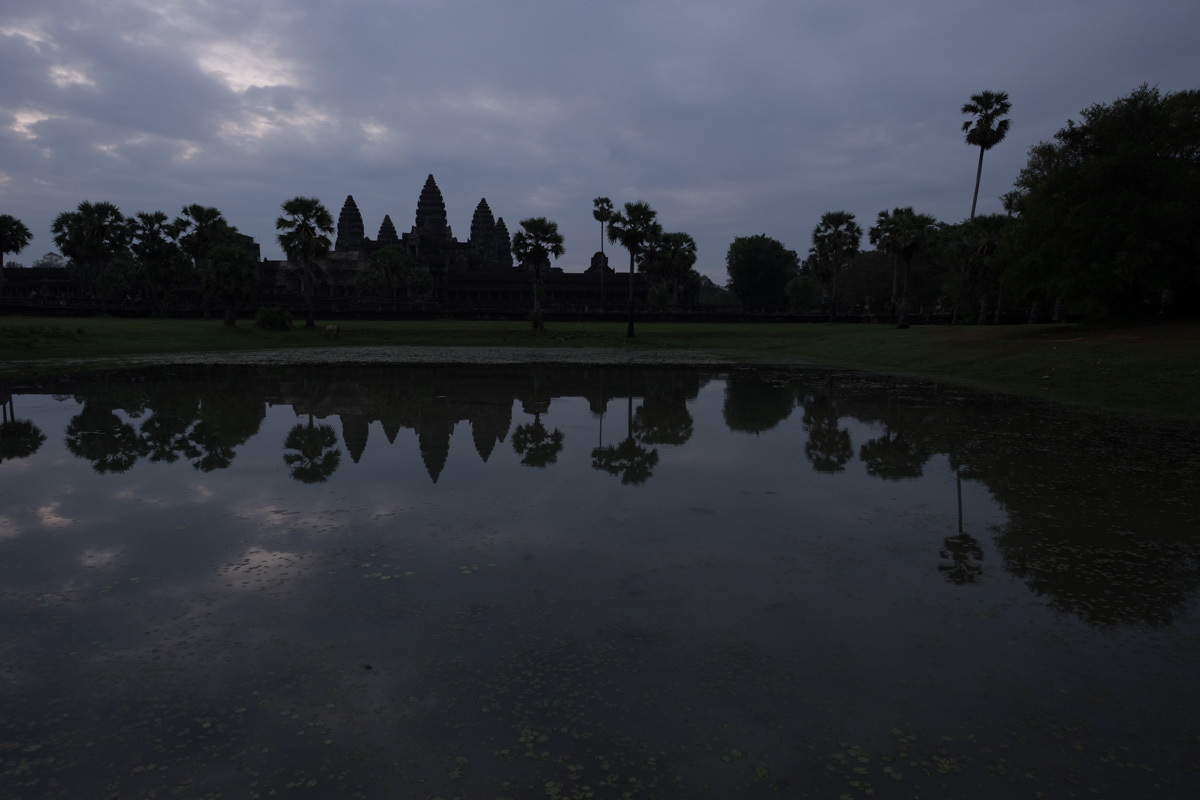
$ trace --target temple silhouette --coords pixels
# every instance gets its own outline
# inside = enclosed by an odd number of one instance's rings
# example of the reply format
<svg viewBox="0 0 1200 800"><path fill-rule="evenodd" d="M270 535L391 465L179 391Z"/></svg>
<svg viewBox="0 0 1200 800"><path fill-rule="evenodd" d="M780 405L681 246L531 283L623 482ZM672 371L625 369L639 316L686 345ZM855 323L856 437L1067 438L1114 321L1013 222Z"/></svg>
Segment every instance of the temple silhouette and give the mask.
<svg viewBox="0 0 1200 800"><path fill-rule="evenodd" d="M532 284L529 267L513 262L509 227L502 217L495 217L485 197L480 199L474 211L466 241L456 239L447 218L444 198L431 173L420 191L412 227L401 235L389 213L384 215L374 239L367 236L363 216L352 194L347 196L339 212L334 246L327 258L317 261L315 295L328 298L347 298L355 296L357 276L371 254L390 245L406 249L415 267L427 269L435 284L430 302L477 307L529 307L532 303ZM618 273L608 265L608 257L599 251L590 258L590 265L583 273L569 273L553 265L542 275L546 301L552 305L624 308L630 298L628 273ZM285 261L263 261L263 289L272 294L296 294L301 291L302 267ZM646 283L640 274L634 274L635 303L645 303Z"/></svg>

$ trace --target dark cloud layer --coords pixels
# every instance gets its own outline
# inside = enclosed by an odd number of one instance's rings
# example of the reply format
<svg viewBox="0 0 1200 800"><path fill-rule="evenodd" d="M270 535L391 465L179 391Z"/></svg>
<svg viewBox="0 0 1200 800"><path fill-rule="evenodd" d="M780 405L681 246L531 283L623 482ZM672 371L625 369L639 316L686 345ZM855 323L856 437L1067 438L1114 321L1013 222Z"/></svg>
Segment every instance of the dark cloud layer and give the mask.
<svg viewBox="0 0 1200 800"><path fill-rule="evenodd" d="M977 3L622 1L588 5L537 0L513 2L235 2L11 0L0 18L0 212L21 217L36 235L23 263L53 248L48 228L55 215L85 200L111 200L127 212L212 204L277 257L272 224L280 203L295 194L316 195L336 214L347 194L354 194L371 235L387 213L406 230L426 173L438 178L455 233L465 239L474 206L482 196L513 230L521 218L543 214L558 222L566 238L565 268L581 270L599 244L599 227L591 218L592 197L650 201L667 230L688 230L700 244L700 269L723 284L725 249L734 237L765 232L804 253L812 227L824 210L847 209L868 228L878 210L907 204L951 222L967 216L977 154L961 141L959 106L983 89L1008 91L1014 104L1010 137L986 155L980 209L994 212L1025 160L1026 151L1094 102L1108 102L1146 82L1167 91L1194 88L1200 59L1189 37L1200 25L1200 10L1183 3L1054 0Z"/></svg>

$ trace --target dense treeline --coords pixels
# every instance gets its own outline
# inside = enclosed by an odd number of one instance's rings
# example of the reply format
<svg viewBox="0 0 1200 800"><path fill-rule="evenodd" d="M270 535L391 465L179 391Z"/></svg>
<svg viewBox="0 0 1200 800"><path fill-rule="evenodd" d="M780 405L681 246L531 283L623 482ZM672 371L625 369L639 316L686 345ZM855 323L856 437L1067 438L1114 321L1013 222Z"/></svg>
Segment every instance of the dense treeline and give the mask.
<svg viewBox="0 0 1200 800"><path fill-rule="evenodd" d="M909 207L881 211L867 234L875 250L860 252L861 229L848 212L828 212L813 230L813 246L805 260L781 269L779 259L766 255L784 247L766 236L736 239L728 251L729 286L747 305L825 310L831 320L848 310L905 325L911 313L937 313L953 322L1058 321L1066 314L1100 322L1200 317L1200 112L1200 91L1162 93L1145 85L1112 103L1092 105L1048 140L1031 148L1028 163L1002 201L1006 213L974 216L957 223L940 222ZM974 118L963 125L967 143L980 148L976 200L984 152L1004 140L1010 106L1006 93L983 92L961 109Z"/></svg>

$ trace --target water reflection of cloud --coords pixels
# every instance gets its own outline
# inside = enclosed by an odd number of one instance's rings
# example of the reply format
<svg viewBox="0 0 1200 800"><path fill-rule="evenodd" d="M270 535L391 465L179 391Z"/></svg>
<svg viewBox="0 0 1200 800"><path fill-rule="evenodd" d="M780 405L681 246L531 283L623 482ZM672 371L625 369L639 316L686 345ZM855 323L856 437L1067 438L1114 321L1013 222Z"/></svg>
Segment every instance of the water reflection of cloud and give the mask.
<svg viewBox="0 0 1200 800"><path fill-rule="evenodd" d="M6 515L0 517L0 540L17 538L22 533L16 522Z"/></svg>
<svg viewBox="0 0 1200 800"><path fill-rule="evenodd" d="M238 561L228 563L218 567L218 575L225 580L224 588L239 590L256 590L292 579L308 569L303 563L310 554L286 551L270 551L254 545L246 550Z"/></svg>
<svg viewBox="0 0 1200 800"><path fill-rule="evenodd" d="M83 550L80 557L80 563L83 567L91 569L98 568L103 568L111 566L118 556L122 554L123 550L116 548L100 548L88 547Z"/></svg>
<svg viewBox="0 0 1200 800"><path fill-rule="evenodd" d="M37 509L37 514L43 526L51 528L60 528L75 524L77 520L59 515L60 502L52 502Z"/></svg>

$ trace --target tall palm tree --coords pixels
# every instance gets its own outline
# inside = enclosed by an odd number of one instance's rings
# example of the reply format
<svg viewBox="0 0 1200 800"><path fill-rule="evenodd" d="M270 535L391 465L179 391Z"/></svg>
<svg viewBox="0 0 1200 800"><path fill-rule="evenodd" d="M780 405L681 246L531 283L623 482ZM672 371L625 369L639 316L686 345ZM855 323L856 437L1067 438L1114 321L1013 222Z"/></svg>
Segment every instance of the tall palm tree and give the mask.
<svg viewBox="0 0 1200 800"><path fill-rule="evenodd" d="M209 258L212 250L238 229L229 225L219 210L214 207L206 207L199 204L192 204L182 209L181 216L176 218L175 224L184 232L180 239L180 245L191 259L197 272L202 269L202 262Z"/></svg>
<svg viewBox="0 0 1200 800"><path fill-rule="evenodd" d="M315 261L327 255L333 245L330 236L334 230L334 221L331 214L316 198L297 196L281 204L283 215L276 219L277 238L289 261L302 263L304 271L303 277L306 312L306 327L315 328L312 305Z"/></svg>
<svg viewBox="0 0 1200 800"><path fill-rule="evenodd" d="M598 197L593 200L594 206L593 215L594 219L601 223L601 253L604 253L605 231L605 226L613 217L615 213L611 200L607 197Z"/></svg>
<svg viewBox="0 0 1200 800"><path fill-rule="evenodd" d="M106 282L108 266L115 259L128 251L129 227L124 216L114 204L104 201L98 202L82 201L75 211L58 214L51 228L55 244L79 272L85 287L92 295L99 297L101 313L106 313L108 288Z"/></svg>
<svg viewBox="0 0 1200 800"><path fill-rule="evenodd" d="M657 213L645 201L625 202L623 212L615 212L608 222L608 240L612 243L619 243L628 250L630 257L629 286L629 315L627 329L627 338L635 337L633 312L634 302L634 274L636 262L648 245L662 234L662 226L656 221Z"/></svg>
<svg viewBox="0 0 1200 800"><path fill-rule="evenodd" d="M900 258L904 262L903 283L899 327L908 328L907 286L909 274L912 262L920 252L928 247L936 230L936 219L930 215L916 213L911 206L895 209L890 212L880 212L878 219L882 221L886 217L885 227L881 233L878 224L870 230L869 235L871 243L881 243L886 251Z"/></svg>
<svg viewBox="0 0 1200 800"><path fill-rule="evenodd" d="M846 211L825 212L812 234L812 246L810 256L819 275L823 275L830 288L830 322L836 321L837 285L838 274L847 268L859 251L859 246L863 233L853 214Z"/></svg>
<svg viewBox="0 0 1200 800"><path fill-rule="evenodd" d="M891 212L885 209L878 212L876 222L868 231L869 242L879 250L889 255L892 261L893 275L890 308L891 322L895 323L897 319L898 267L899 258L896 245L897 239L897 226Z"/></svg>
<svg viewBox="0 0 1200 800"><path fill-rule="evenodd" d="M138 212L130 221L131 249L138 279L147 299L152 305L152 313L162 316L166 315L170 291L183 283L189 260L178 242L186 224L178 218L172 223L163 211L150 212Z"/></svg>
<svg viewBox="0 0 1200 800"><path fill-rule="evenodd" d="M4 255L11 253L15 255L23 250L29 243L32 238L32 234L29 230L21 221L10 215L0 215L0 294L3 294L4 284Z"/></svg>
<svg viewBox="0 0 1200 800"><path fill-rule="evenodd" d="M1010 127L1010 120L1001 118L1010 112L1011 106L1007 92L986 91L971 96L971 100L962 106L961 113L972 115L975 119L962 122L962 130L965 134L965 140L970 145L979 147L980 151L970 218L974 219L978 195L984 153L1005 139Z"/></svg>
<svg viewBox="0 0 1200 800"><path fill-rule="evenodd" d="M542 274L544 269L549 269L551 255L556 259L564 254L563 238L559 231L556 223L544 217L522 219L520 223L521 229L512 236L512 251L515 258L532 272L534 287L533 329L539 331L544 330L544 325L541 301Z"/></svg>
<svg viewBox="0 0 1200 800"><path fill-rule="evenodd" d="M610 197L596 197L594 201L593 217L601 223L601 254L604 254L605 231L606 225L612 218L615 212ZM600 307L602 311L605 297L604 290L604 278L607 271L606 262L604 258L600 270Z"/></svg>

